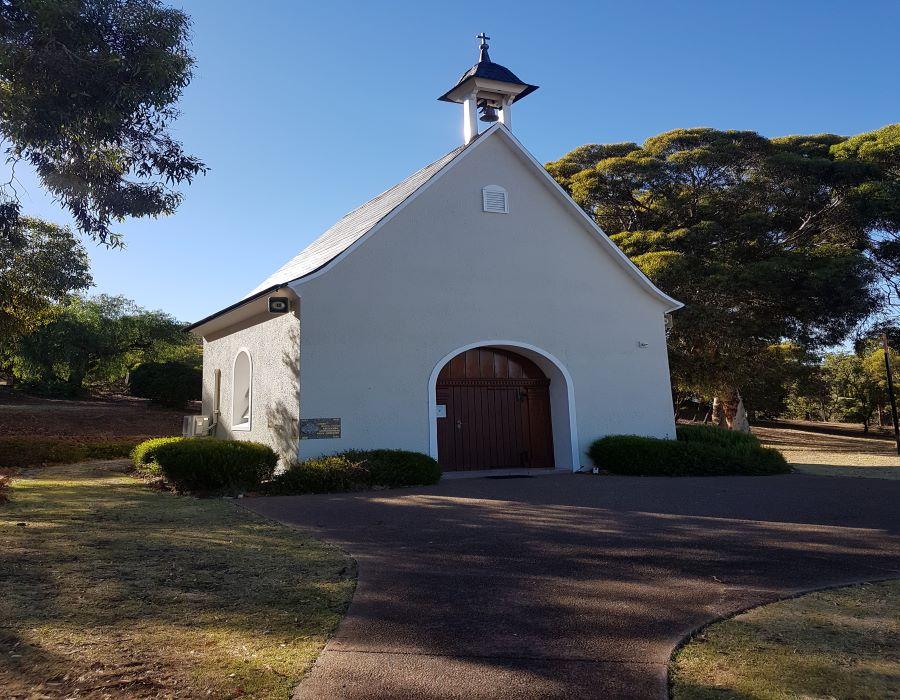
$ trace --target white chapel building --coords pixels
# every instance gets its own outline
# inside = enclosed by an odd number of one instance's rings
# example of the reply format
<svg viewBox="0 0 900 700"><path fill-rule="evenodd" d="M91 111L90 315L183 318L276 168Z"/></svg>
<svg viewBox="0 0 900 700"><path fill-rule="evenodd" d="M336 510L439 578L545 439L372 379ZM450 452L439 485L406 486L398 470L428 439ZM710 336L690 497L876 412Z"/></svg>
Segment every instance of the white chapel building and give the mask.
<svg viewBox="0 0 900 700"><path fill-rule="evenodd" d="M675 437L664 317L682 305L661 291L623 254L512 134L511 108L537 89L490 59L485 36L481 35L480 59L441 100L462 105L463 144L349 213L236 303L190 326L203 340L203 414L210 417L210 432L218 437L267 442L287 461L360 448L399 448L432 454L446 471L504 468L578 469L590 465L586 452L592 441L609 433ZM480 134L479 121L489 124Z"/></svg>

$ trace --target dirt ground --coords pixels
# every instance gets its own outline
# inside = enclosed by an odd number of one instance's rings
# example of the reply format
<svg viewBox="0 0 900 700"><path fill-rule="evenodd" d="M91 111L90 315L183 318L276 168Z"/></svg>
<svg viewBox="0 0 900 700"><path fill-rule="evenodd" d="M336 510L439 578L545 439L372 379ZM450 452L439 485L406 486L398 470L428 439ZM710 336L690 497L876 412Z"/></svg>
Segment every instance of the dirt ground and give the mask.
<svg viewBox="0 0 900 700"><path fill-rule="evenodd" d="M0 396L0 437L83 437L114 438L123 436L144 435L164 436L181 434L182 418L190 410L175 410L154 405L147 400L130 397L114 397L102 400L62 400L15 396Z"/></svg>
<svg viewBox="0 0 900 700"><path fill-rule="evenodd" d="M753 426L753 432L765 445L779 449L798 472L830 476L857 476L879 478L900 479L900 461L893 441L882 437L863 437L861 430L851 435L852 427L840 426L840 430L848 433L838 435L799 429ZM813 428L820 431L824 426L820 425Z"/></svg>

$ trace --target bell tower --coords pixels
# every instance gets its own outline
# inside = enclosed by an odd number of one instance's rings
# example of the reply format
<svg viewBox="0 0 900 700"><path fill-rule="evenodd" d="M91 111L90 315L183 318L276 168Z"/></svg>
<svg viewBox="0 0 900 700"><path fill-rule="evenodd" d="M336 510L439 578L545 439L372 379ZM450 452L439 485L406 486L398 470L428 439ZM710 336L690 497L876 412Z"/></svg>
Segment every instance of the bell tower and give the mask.
<svg viewBox="0 0 900 700"><path fill-rule="evenodd" d="M491 61L489 54L488 37L483 32L476 36L479 41L479 61L464 73L455 86L437 99L463 105L463 123L464 143L468 145L478 134L478 120L490 123L499 121L511 129L511 106L538 88L522 81L508 69Z"/></svg>

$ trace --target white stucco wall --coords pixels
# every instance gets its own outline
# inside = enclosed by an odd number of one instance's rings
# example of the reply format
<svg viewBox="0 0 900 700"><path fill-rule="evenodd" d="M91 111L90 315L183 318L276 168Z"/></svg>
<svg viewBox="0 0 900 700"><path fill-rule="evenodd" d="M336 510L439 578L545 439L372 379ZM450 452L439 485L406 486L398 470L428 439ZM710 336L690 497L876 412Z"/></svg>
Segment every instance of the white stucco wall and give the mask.
<svg viewBox="0 0 900 700"><path fill-rule="evenodd" d="M301 390L303 418L341 417L341 439L301 441L302 458L351 448L388 447L428 451L430 446L428 383L436 364L449 352L478 341L502 339L535 346L558 359L573 377L579 463L590 464L584 453L591 442L604 434L629 433L673 438L674 429L664 328L664 306L621 268L564 203L558 199L499 134L480 144L378 231L328 271L293 287L302 298ZM509 214L483 213L481 188L492 183L508 190ZM561 395L560 378L551 376L551 394ZM557 445L557 466L572 466L561 462ZM554 410L554 428L560 420Z"/></svg>
<svg viewBox="0 0 900 700"><path fill-rule="evenodd" d="M203 414L212 415L214 408L214 370L221 369L220 409L221 414L216 437L258 441L269 445L278 452L284 462L289 461L296 456L299 407L297 378L299 366L299 319L293 312L282 315L261 315L207 337L204 341L203 384ZM232 429L233 366L240 349L247 349L252 361L251 423L249 431Z"/></svg>

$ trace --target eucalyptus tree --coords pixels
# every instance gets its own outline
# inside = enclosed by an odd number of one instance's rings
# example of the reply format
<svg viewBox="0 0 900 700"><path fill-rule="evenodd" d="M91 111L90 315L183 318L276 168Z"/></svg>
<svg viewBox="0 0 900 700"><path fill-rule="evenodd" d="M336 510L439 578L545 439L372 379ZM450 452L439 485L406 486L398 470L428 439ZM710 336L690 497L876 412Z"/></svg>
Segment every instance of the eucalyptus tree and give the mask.
<svg viewBox="0 0 900 700"><path fill-rule="evenodd" d="M681 129L660 134L643 142L584 146L547 165L548 170L642 270L667 293L687 304L677 314L669 341L673 380L679 389L719 397L729 423L737 408L740 388L754 379L759 359L773 343L792 342L812 351L842 342L863 322L882 311L900 291L900 124L850 138L828 134L769 139L751 131L721 131L708 128Z"/></svg>
<svg viewBox="0 0 900 700"><path fill-rule="evenodd" d="M87 252L72 230L38 219L20 216L13 225L0 229L0 366L16 338L35 329L49 317L53 304L64 301L69 294L87 289L92 283Z"/></svg>
<svg viewBox="0 0 900 700"><path fill-rule="evenodd" d="M176 187L206 170L202 161L186 153L168 128L178 114L175 105L190 80L194 60L189 50L189 18L183 11L166 6L157 0L1 0L0 5L0 134L13 175L0 188L0 227L13 227L21 214L14 167L23 161L32 167L44 188L71 213L79 230L104 244L121 245L121 238L110 227L127 217L154 217L174 212L183 197Z"/></svg>
<svg viewBox="0 0 900 700"><path fill-rule="evenodd" d="M180 346L195 348L196 341L182 330L184 326L162 311L148 311L122 296L98 295L91 298L72 296L64 303L54 307L48 319L33 331L20 338L13 348L12 361L15 377L19 382L57 393L77 395L83 391L86 383L105 384L124 377L128 371L144 361L164 357Z"/></svg>

